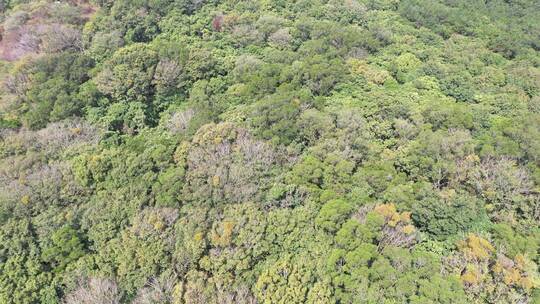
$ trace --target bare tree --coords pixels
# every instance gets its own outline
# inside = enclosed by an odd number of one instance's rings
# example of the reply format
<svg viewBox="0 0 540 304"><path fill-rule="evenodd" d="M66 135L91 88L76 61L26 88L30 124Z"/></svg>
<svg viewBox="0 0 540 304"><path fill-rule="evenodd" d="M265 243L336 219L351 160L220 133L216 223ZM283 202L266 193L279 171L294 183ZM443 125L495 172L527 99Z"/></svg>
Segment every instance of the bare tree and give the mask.
<svg viewBox="0 0 540 304"><path fill-rule="evenodd" d="M240 287L233 290L224 290L218 289L217 295L217 299L216 303L223 304L256 304L257 300L256 299L249 288L245 286ZM229 287L225 289L230 289Z"/></svg>
<svg viewBox="0 0 540 304"><path fill-rule="evenodd" d="M32 203L68 203L79 197L83 190L74 180L70 165L64 160L59 159L60 153L69 149L76 148L80 145L97 143L97 132L91 125L78 120L74 120L49 124L46 128L36 131L24 129L17 131L0 131L0 139L3 149L4 157L0 162L0 191L5 199L14 200L19 200L25 204Z"/></svg>
<svg viewBox="0 0 540 304"><path fill-rule="evenodd" d="M135 299L131 304L143 304L166 303L175 303L176 298L179 296L176 291L179 282L178 282L175 274L169 274L171 275L166 275L161 278L152 278L145 287L139 290Z"/></svg>
<svg viewBox="0 0 540 304"><path fill-rule="evenodd" d="M15 98L22 99L28 88L30 83L30 79L28 71L21 70L15 73L8 75L5 79L3 83L7 93L15 95Z"/></svg>
<svg viewBox="0 0 540 304"><path fill-rule="evenodd" d="M31 28L26 27L18 32L18 40L13 49L15 50L13 52L15 57L17 58L21 57L27 53L38 52L41 41L37 33Z"/></svg>
<svg viewBox="0 0 540 304"><path fill-rule="evenodd" d="M254 72L260 67L263 62L255 56L247 54L243 54L236 58L235 67L231 73L239 80L248 79L250 75Z"/></svg>
<svg viewBox="0 0 540 304"><path fill-rule="evenodd" d="M212 21L212 27L215 31L220 32L222 31L223 23L224 21L224 17L222 13L220 13L214 17Z"/></svg>
<svg viewBox="0 0 540 304"><path fill-rule="evenodd" d="M363 205L352 217L364 225L368 213L375 212L384 217L384 224L381 228L381 232L378 244L378 248L380 252L386 247L390 246L401 247L410 247L415 244L418 240L419 235L417 230L412 224L410 216L410 212L406 212L398 213L394 204L390 203L391 204L373 205Z"/></svg>
<svg viewBox="0 0 540 304"><path fill-rule="evenodd" d="M82 36L81 31L72 27L61 24L52 24L43 29L41 37L41 41L40 50L49 53L55 53L67 50L81 51L83 47L82 42Z"/></svg>
<svg viewBox="0 0 540 304"><path fill-rule="evenodd" d="M174 133L180 133L185 132L191 120L195 115L195 111L191 108L189 109L172 114L168 121L166 125L169 130Z"/></svg>
<svg viewBox="0 0 540 304"><path fill-rule="evenodd" d="M184 66L176 60L167 59L163 59L158 62L155 70L153 82L155 84L158 91L165 92L182 86L182 75L184 71Z"/></svg>
<svg viewBox="0 0 540 304"><path fill-rule="evenodd" d="M63 302L66 304L119 304L121 299L121 294L118 289L117 283L109 279L97 278L88 278L80 281L77 288L70 293L66 295Z"/></svg>
<svg viewBox="0 0 540 304"><path fill-rule="evenodd" d="M49 156L53 156L58 152L73 147L86 144L96 144L99 136L98 130L93 126L80 119L51 123L41 130L33 131L26 129L22 129L18 131L6 131L0 135L0 139L3 142L5 151L9 151L8 154L19 154L31 150L35 152L41 151L45 153Z"/></svg>
<svg viewBox="0 0 540 304"><path fill-rule="evenodd" d="M501 157L497 158L489 157L484 159L472 168L469 168L467 182L477 194L497 206L498 216L504 215L502 213L515 210L523 207L516 203L520 201L526 202L527 215L537 220L540 219L540 200L537 192L535 192L533 180L526 169L517 165L516 161L507 157Z"/></svg>
<svg viewBox="0 0 540 304"><path fill-rule="evenodd" d="M187 159L188 172L186 178L187 183L185 190L190 196L202 199L221 200L232 202L243 202L257 198L263 193L259 190L269 187L267 183L273 165L280 161L279 155L273 147L261 141L254 139L246 130L238 128L228 122L217 125L211 124L204 126L198 131L188 152Z"/></svg>
<svg viewBox="0 0 540 304"><path fill-rule="evenodd" d="M271 34L268 38L268 42L272 45L276 46L280 48L286 48L290 43L293 37L292 36L289 32L290 32L288 28L282 28Z"/></svg>
<svg viewBox="0 0 540 304"><path fill-rule="evenodd" d="M6 18L4 22L3 27L6 32L9 32L16 31L28 21L30 17L28 13L29 12L27 12L23 10L17 10L19 11L15 11L8 16Z"/></svg>

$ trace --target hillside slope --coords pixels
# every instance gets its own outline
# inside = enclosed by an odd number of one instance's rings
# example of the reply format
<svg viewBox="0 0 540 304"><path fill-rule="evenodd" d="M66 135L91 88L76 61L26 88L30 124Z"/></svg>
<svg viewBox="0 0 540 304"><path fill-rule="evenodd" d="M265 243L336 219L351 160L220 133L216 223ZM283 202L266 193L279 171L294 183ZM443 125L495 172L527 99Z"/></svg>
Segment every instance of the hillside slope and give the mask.
<svg viewBox="0 0 540 304"><path fill-rule="evenodd" d="M0 69L0 303L220 303L540 303L540 1L413 0L136 0L45 1L1 0Z"/></svg>

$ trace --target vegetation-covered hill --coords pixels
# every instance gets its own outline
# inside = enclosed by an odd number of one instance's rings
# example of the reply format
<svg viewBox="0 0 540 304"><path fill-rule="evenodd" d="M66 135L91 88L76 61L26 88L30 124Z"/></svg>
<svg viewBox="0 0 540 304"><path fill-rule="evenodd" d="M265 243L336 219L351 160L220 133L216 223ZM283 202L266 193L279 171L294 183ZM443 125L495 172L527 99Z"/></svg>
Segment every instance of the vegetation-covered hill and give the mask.
<svg viewBox="0 0 540 304"><path fill-rule="evenodd" d="M238 304L303 303L540 303L540 2L533 0L142 0L44 1L0 0L0 77L0 303L135 303Z"/></svg>

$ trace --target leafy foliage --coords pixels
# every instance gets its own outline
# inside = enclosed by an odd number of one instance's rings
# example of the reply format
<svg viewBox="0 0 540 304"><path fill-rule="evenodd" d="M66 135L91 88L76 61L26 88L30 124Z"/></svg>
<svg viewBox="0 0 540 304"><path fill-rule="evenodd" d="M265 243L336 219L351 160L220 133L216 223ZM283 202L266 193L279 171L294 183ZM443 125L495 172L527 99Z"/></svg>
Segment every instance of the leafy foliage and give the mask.
<svg viewBox="0 0 540 304"><path fill-rule="evenodd" d="M268 1L137 0L48 1L0 0L0 76L3 88L0 92L0 303L188 303L341 303L537 303L540 299L540 187L540 92L539 21L537 1L391 0Z"/></svg>

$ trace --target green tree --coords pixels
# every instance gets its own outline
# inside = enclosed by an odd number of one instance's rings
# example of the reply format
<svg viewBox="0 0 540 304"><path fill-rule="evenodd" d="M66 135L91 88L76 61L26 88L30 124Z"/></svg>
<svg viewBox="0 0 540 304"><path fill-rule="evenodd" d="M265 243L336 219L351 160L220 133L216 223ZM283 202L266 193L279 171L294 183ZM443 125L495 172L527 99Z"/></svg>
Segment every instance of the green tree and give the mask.
<svg viewBox="0 0 540 304"><path fill-rule="evenodd" d="M65 267L71 263L76 261L85 254L85 246L82 240L80 239L79 234L76 230L68 226L64 226L53 233L51 237L51 244L43 249L42 256L43 260L50 265L54 272L59 272L63 271Z"/></svg>

